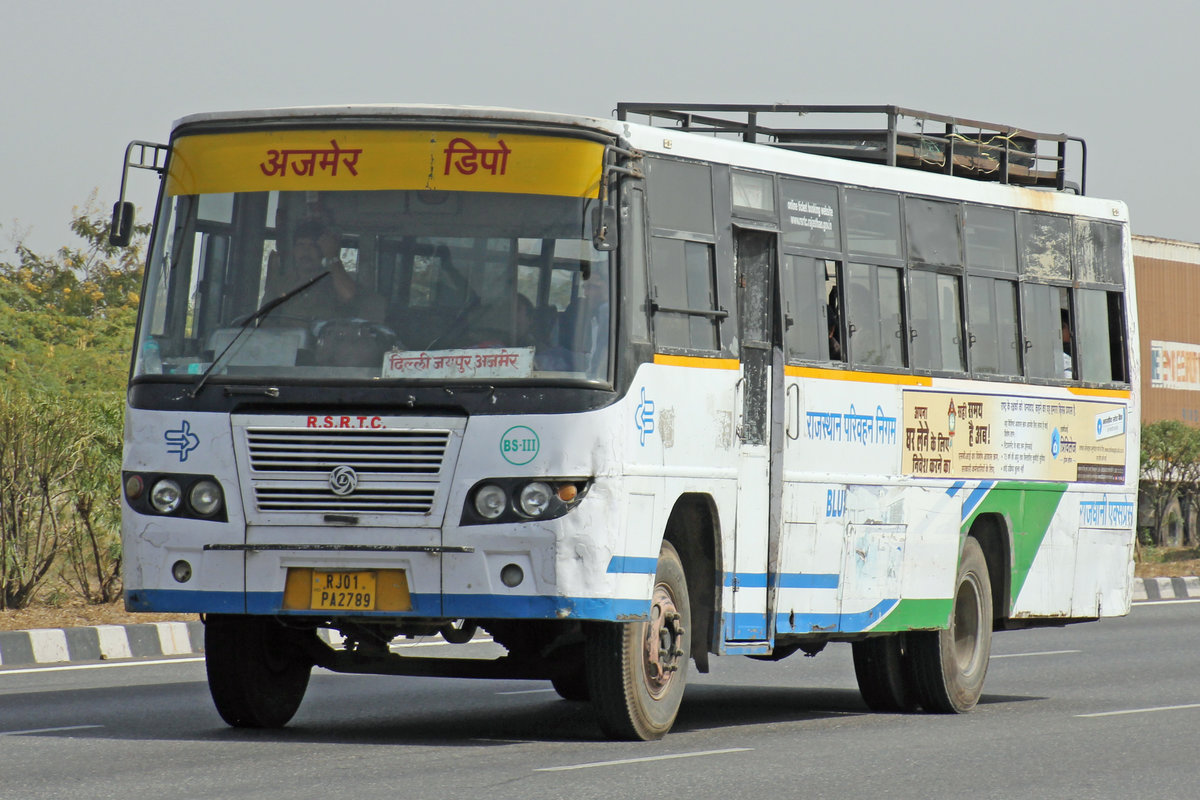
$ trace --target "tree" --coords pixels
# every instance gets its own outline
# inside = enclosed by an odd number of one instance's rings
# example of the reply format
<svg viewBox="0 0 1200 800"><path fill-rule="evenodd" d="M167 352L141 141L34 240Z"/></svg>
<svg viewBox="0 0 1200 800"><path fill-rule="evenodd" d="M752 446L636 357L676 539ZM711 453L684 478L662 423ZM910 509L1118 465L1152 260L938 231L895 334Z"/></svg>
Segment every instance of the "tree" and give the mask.
<svg viewBox="0 0 1200 800"><path fill-rule="evenodd" d="M0 262L0 609L28 605L38 588L58 570L90 602L108 602L120 593L119 484L123 400L142 274L142 253L150 226L138 226L131 246L118 249L107 242L108 216L96 207L94 194L69 225L79 242L59 249L53 256L38 255L19 242L16 247L17 263Z"/></svg>
<svg viewBox="0 0 1200 800"><path fill-rule="evenodd" d="M1154 544L1162 544L1162 529L1166 514L1171 505L1180 495L1181 489L1190 478L1194 479L1196 463L1200 461L1200 431L1174 420L1144 424L1141 428L1141 491L1151 510L1150 538Z"/></svg>

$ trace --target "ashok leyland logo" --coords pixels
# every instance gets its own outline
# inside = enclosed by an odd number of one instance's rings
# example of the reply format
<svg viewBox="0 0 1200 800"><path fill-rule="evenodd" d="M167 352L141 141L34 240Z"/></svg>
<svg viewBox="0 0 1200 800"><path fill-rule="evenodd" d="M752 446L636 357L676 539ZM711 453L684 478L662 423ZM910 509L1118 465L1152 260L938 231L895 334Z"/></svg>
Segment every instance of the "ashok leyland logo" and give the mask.
<svg viewBox="0 0 1200 800"><path fill-rule="evenodd" d="M165 431L164 436L168 455L177 455L181 463L186 461L190 453L200 445L200 438L192 432L188 420L182 420L180 428Z"/></svg>
<svg viewBox="0 0 1200 800"><path fill-rule="evenodd" d="M654 401L646 399L646 389L642 386L640 395L641 401L635 411L635 424L639 433L640 445L644 448L646 441L646 437L653 434L655 430L655 406Z"/></svg>
<svg viewBox="0 0 1200 800"><path fill-rule="evenodd" d="M329 483L331 491L338 496L346 496L354 492L358 484L358 478L357 474L353 468L347 465L340 465L332 470L329 476Z"/></svg>

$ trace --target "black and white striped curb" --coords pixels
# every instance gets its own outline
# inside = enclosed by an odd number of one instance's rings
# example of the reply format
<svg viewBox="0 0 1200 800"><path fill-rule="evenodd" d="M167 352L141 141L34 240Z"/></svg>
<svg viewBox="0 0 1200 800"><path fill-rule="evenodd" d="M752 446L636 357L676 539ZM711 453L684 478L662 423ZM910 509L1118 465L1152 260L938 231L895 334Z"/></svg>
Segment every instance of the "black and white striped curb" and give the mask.
<svg viewBox="0 0 1200 800"><path fill-rule="evenodd" d="M1141 601L1174 600L1181 599L1195 599L1200 598L1200 577L1187 577L1139 578L1134 580L1132 599L1136 602Z"/></svg>
<svg viewBox="0 0 1200 800"><path fill-rule="evenodd" d="M188 622L162 622L126 625L106 625L87 627L15 631L0 631L0 668L27 665L47 665L60 663L186 655L203 652L203 626L200 621Z"/></svg>

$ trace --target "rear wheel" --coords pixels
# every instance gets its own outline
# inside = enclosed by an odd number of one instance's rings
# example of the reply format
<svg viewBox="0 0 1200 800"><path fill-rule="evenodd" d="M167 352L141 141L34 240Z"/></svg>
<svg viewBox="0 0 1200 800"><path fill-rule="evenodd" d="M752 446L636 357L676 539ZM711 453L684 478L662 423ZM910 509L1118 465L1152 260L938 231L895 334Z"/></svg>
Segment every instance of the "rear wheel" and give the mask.
<svg viewBox="0 0 1200 800"><path fill-rule="evenodd" d="M582 664L577 668L566 671L553 677L551 681L553 688L562 699L577 702L587 702L590 698L586 672Z"/></svg>
<svg viewBox="0 0 1200 800"><path fill-rule="evenodd" d="M917 708L918 702L907 675L904 634L890 634L852 643L855 674L864 701L871 710L883 712L911 712Z"/></svg>
<svg viewBox="0 0 1200 800"><path fill-rule="evenodd" d="M672 726L676 718L686 684L689 654L691 650L690 610L685 573L676 549L668 542L664 542L660 551L649 621L636 623L595 623L589 626L586 645L586 669L588 692L602 729L611 738L633 740L660 739Z"/></svg>
<svg viewBox="0 0 1200 800"><path fill-rule="evenodd" d="M982 550L976 539L968 537L965 543L959 567L950 625L946 630L906 634L908 655L912 669L913 688L922 706L928 711L938 713L961 713L973 708L981 695L990 657L993 605L987 564Z"/></svg>
<svg viewBox="0 0 1200 800"><path fill-rule="evenodd" d="M205 657L210 692L218 712L224 721L233 727L268 728L282 727L294 716L305 694L313 662L303 649L304 638L314 636L313 632L290 629L267 617L209 615L205 627Z"/></svg>

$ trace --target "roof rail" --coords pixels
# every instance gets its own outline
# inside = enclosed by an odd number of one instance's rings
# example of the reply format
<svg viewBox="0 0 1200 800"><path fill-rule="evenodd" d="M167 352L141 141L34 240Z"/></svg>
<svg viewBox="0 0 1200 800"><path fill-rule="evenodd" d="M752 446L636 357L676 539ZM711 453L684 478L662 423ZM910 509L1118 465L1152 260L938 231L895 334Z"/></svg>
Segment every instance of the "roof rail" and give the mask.
<svg viewBox="0 0 1200 800"><path fill-rule="evenodd" d="M755 104L711 104L622 102L617 105L617 118L623 121L633 114L646 118L649 124L690 132L740 138L744 141L814 154L953 175L978 180L1084 194L1086 186L1086 144L1082 138L1061 134L1045 134L1009 126L936 114L895 106ZM1077 142L1079 162L1068 177L1068 143ZM882 124L872 128L868 118L882 118Z"/></svg>

